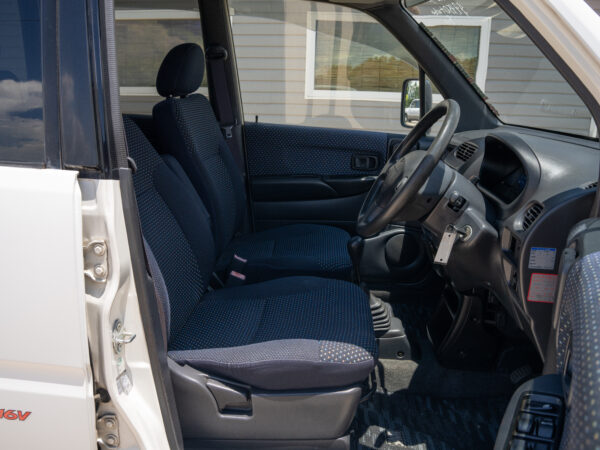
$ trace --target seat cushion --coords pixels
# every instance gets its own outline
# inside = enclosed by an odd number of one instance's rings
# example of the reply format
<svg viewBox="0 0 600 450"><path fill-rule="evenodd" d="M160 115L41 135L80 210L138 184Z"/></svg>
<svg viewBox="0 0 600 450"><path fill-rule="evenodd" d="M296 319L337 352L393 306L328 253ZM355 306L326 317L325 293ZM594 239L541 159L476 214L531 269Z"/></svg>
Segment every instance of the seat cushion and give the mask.
<svg viewBox="0 0 600 450"><path fill-rule="evenodd" d="M345 281L308 277L289 277L252 285L248 285L214 291L208 294L199 302L182 329L171 338L169 356L174 360L210 374L219 375L263 390L306 389L346 386L364 381L374 367L377 350L367 295L358 287Z"/></svg>
<svg viewBox="0 0 600 450"><path fill-rule="evenodd" d="M234 253L248 260L244 270L248 282L256 282L293 275L306 276L317 276L341 279L349 279L352 266L347 250L347 245L350 235L345 231L335 227L306 224L284 226L246 235L234 240L219 259L219 269L227 269Z"/></svg>

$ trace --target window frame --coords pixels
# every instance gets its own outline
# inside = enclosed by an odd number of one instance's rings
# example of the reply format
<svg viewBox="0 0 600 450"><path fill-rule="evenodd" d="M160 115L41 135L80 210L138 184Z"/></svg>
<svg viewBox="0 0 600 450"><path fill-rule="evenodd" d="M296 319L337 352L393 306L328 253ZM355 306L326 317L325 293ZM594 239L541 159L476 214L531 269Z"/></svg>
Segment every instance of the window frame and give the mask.
<svg viewBox="0 0 600 450"><path fill-rule="evenodd" d="M305 99L381 101L401 103L403 92L354 91L348 90L315 89L315 67L317 36L316 27L318 20L329 21L344 21L372 23L381 23L374 18L360 11L325 11L309 11L307 15L306 40L305 89ZM478 60L475 81L484 83L487 76L491 27L491 18L480 16L447 16L426 15L417 17L426 25L431 26L447 25L466 26L478 26L480 30ZM434 102L440 101L444 98L440 95L434 95Z"/></svg>

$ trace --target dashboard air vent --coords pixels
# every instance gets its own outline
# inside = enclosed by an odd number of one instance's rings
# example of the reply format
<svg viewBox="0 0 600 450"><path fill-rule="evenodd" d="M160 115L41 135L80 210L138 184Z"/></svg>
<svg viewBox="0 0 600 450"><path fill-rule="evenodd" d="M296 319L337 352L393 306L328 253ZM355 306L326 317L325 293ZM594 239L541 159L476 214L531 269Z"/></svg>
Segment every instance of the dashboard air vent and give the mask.
<svg viewBox="0 0 600 450"><path fill-rule="evenodd" d="M523 220L523 229L524 231L531 227L531 226L539 216L544 209L543 205L538 203L534 203L529 207L525 213Z"/></svg>
<svg viewBox="0 0 600 450"><path fill-rule="evenodd" d="M478 147L475 143L471 142L465 142L460 144L456 150L455 157L465 162L469 160L478 149Z"/></svg>
<svg viewBox="0 0 600 450"><path fill-rule="evenodd" d="M596 181L594 182L592 182L584 186L583 189L587 190L597 188L598 186L598 182Z"/></svg>

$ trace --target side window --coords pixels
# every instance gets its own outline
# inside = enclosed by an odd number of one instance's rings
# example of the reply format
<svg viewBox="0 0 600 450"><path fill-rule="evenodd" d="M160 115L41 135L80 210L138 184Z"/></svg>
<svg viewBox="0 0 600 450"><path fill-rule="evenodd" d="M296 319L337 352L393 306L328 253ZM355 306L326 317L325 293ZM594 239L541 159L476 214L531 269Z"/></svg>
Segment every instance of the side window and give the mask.
<svg viewBox="0 0 600 450"><path fill-rule="evenodd" d="M181 0L174 4L166 0L115 0L115 27L118 67L122 113L150 114L154 105L161 100L155 88L157 72L164 57L171 48L182 43L193 42L203 46L199 9L197 0ZM207 96L206 74L199 91Z"/></svg>
<svg viewBox="0 0 600 450"><path fill-rule="evenodd" d="M41 40L40 0L1 0L0 5L0 86L0 163L42 163L44 159L44 137Z"/></svg>
<svg viewBox="0 0 600 450"><path fill-rule="evenodd" d="M418 66L416 61L388 30L367 14L346 7L301 0L230 0L231 20L241 88L245 120L273 123L360 129L389 132L401 132L400 111L403 80L418 77ZM434 95L434 103L443 99L439 94Z"/></svg>

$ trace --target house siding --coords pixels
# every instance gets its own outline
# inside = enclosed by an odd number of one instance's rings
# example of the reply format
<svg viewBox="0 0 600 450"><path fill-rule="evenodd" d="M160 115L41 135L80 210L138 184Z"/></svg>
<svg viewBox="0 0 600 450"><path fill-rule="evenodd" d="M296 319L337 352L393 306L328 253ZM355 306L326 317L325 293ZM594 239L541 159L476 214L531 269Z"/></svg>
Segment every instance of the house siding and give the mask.
<svg viewBox="0 0 600 450"><path fill-rule="evenodd" d="M348 11L347 8L321 3L291 0L278 2L270 1L230 0L231 18L245 120L286 124L364 129L388 132L402 132L399 101L352 100L307 98L305 87L307 56L307 28L309 12L326 13ZM588 134L591 123L590 114L578 97L542 54L498 7L476 10L482 0L462 0L467 9L473 8L472 16L492 16L488 62L484 90L490 101L505 122L528 126L548 128L579 134ZM129 97L123 97L123 110L129 112L147 112L149 104L158 101L158 97ZM600 12L600 0L587 0L591 7Z"/></svg>

